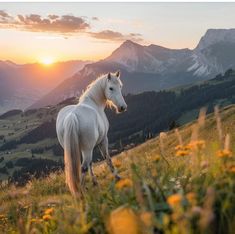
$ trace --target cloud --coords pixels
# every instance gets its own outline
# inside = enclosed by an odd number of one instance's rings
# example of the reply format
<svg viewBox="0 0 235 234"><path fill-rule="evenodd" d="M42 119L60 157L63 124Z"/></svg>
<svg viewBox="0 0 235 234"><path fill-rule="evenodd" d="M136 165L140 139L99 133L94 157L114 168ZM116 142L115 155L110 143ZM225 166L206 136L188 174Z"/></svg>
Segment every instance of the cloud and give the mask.
<svg viewBox="0 0 235 234"><path fill-rule="evenodd" d="M48 18L52 20L58 19L60 17L57 15L48 15Z"/></svg>
<svg viewBox="0 0 235 234"><path fill-rule="evenodd" d="M0 27L15 28L23 30L31 31L35 31L35 32L39 31L44 32L52 32L64 34L71 34L81 32L89 28L90 27L89 23L86 22L84 18L70 15L64 15L60 16L56 15L48 15L47 17L43 17L37 14L23 15L19 15L15 18L10 16L5 12L4 11L0 11Z"/></svg>
<svg viewBox="0 0 235 234"><path fill-rule="evenodd" d="M50 14L46 16L42 16L38 14L32 14L26 15L20 14L16 16L11 16L6 12L0 9L0 28L7 28L20 30L24 31L39 32L44 32L58 34L68 37L74 35L78 33L82 33L87 35L98 40L109 41L116 41L132 40L136 42L142 41L142 35L138 33L134 33L124 34L120 32L116 31L109 30L105 30L97 32L92 32L90 23L88 22L88 18L84 16L80 17L71 15L64 15L60 16L55 14ZM91 17L90 20L99 21L99 18L95 17Z"/></svg>
<svg viewBox="0 0 235 234"><path fill-rule="evenodd" d="M10 18L10 15L4 11L2 10L0 10L0 18Z"/></svg>
<svg viewBox="0 0 235 234"><path fill-rule="evenodd" d="M99 18L97 17L92 17L92 20L97 21L99 21Z"/></svg>
<svg viewBox="0 0 235 234"><path fill-rule="evenodd" d="M2 10L0 10L0 25L3 24L9 23L12 18L9 14Z"/></svg>
<svg viewBox="0 0 235 234"><path fill-rule="evenodd" d="M143 40L141 36L142 36L141 34L137 33L131 33L126 35L116 31L108 30L102 30L104 31L96 32L90 32L89 35L94 38L99 39L110 41L117 41L132 40L138 42Z"/></svg>

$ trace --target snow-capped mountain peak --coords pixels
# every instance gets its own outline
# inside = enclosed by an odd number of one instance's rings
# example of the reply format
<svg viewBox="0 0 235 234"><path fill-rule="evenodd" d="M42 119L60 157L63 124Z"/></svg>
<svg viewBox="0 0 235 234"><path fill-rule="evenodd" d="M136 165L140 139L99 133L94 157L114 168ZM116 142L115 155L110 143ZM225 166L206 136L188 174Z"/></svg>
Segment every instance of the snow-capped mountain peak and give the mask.
<svg viewBox="0 0 235 234"><path fill-rule="evenodd" d="M210 46L211 45L215 44L219 42L230 42L234 43L235 41L235 29L208 29L205 34L201 39L198 44L195 50L201 50L206 48Z"/></svg>
<svg viewBox="0 0 235 234"><path fill-rule="evenodd" d="M118 48L107 58L106 57L105 61L115 62L120 64L128 68L128 70L133 71L137 68L139 60L139 56L138 54L142 52L138 50L142 50L142 46L138 44L131 41L132 40L127 40Z"/></svg>

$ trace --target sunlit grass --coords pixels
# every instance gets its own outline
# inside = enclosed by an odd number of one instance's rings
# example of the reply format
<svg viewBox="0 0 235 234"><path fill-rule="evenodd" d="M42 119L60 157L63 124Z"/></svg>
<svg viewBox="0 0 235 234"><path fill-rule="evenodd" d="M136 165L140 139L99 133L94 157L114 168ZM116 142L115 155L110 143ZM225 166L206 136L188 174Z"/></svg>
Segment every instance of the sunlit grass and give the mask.
<svg viewBox="0 0 235 234"><path fill-rule="evenodd" d="M37 180L32 180L25 188L3 187L0 193L0 233L107 233L134 233L233 233L235 226L235 161L233 144L234 130L230 125L235 113L234 109L228 109L221 117L218 111L206 121L203 112L197 121L179 130L161 134L159 138L153 139L141 145L114 158L114 164L118 169L122 177L120 181L116 182L105 164L101 163L95 166L95 172L98 177L99 186L94 187L87 176L86 194L83 200L75 200L70 194L66 186L63 172L52 174L47 179Z"/></svg>

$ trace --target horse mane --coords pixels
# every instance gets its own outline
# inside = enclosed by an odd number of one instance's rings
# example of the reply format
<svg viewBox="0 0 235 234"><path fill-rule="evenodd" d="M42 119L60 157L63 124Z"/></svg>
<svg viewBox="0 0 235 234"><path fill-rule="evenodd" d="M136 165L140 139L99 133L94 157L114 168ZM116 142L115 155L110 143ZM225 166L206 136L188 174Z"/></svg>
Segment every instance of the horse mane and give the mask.
<svg viewBox="0 0 235 234"><path fill-rule="evenodd" d="M89 84L86 89L82 94L79 99L79 103L83 101L87 98L89 97L94 99L95 94L94 93L95 91L94 86L95 88L98 84L101 87L103 84L104 79L106 79L108 74L106 73L107 74L103 74L98 77ZM117 112L117 107L114 105L112 101L108 100L106 102L106 107L110 108L110 109L114 108ZM119 80L119 81L122 86L122 83L120 79ZM113 73L110 74L114 75Z"/></svg>
<svg viewBox="0 0 235 234"><path fill-rule="evenodd" d="M79 100L79 102L83 101L90 93L93 87L97 85L99 83L100 85L101 80L103 80L107 75L108 74L103 74L101 75L91 82L83 92L80 97Z"/></svg>

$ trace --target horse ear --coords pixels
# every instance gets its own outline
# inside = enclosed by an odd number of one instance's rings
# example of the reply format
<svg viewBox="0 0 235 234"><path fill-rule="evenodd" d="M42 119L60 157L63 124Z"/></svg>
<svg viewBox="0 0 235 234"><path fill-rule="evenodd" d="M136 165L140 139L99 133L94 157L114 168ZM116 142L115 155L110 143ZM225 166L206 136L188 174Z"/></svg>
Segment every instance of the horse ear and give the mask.
<svg viewBox="0 0 235 234"><path fill-rule="evenodd" d="M119 79L120 75L120 71L117 71L116 74L116 75Z"/></svg>
<svg viewBox="0 0 235 234"><path fill-rule="evenodd" d="M110 79L111 81L111 74L109 72L107 77L109 81Z"/></svg>

